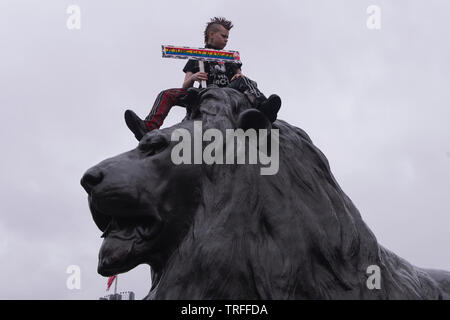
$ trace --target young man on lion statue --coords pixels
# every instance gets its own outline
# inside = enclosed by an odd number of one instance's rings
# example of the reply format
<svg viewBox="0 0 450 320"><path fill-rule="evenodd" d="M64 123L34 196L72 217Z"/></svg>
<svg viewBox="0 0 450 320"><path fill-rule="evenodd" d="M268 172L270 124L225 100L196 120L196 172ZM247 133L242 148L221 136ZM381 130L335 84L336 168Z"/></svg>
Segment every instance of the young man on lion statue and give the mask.
<svg viewBox="0 0 450 320"><path fill-rule="evenodd" d="M185 107L189 104L192 95L196 95L195 91L187 89L192 88L196 81L201 82L206 80L207 86L227 87L232 88L244 93L254 107L262 112L271 123L275 121L281 105L281 100L279 96L275 94L270 95L268 99L258 90L256 82L244 76L241 71L242 63L204 61L205 72L201 72L199 66L199 61L190 59L183 69L185 76L182 88L167 89L159 93L149 114L144 120L140 119L132 110L126 110L125 115L125 120L128 127L134 134L137 140L140 140L146 133L158 128L162 125L170 110L175 105L179 105ZM227 43L230 30L233 26L232 22L220 17L214 17L207 24L204 33L205 48L209 48L217 50L223 50Z"/></svg>

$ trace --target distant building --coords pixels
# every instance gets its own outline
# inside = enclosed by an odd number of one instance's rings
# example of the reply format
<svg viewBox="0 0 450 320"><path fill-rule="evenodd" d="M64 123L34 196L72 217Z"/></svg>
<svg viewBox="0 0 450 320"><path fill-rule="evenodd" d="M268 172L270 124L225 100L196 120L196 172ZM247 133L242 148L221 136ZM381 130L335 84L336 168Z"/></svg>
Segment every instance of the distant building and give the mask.
<svg viewBox="0 0 450 320"><path fill-rule="evenodd" d="M135 296L134 292L130 291L126 291L124 292L119 292L121 293L107 295L103 297L100 297L99 300L135 300Z"/></svg>
<svg viewBox="0 0 450 320"><path fill-rule="evenodd" d="M121 297L121 300L135 300L135 296L134 292L130 291L124 291L126 292L122 292L120 293Z"/></svg>

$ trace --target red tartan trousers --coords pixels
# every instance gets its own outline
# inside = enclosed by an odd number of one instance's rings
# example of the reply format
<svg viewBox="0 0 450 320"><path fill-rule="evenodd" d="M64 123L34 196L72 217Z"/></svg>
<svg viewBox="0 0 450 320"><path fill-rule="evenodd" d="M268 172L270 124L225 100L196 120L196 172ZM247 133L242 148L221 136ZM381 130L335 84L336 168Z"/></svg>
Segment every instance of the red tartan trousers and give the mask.
<svg viewBox="0 0 450 320"><path fill-rule="evenodd" d="M187 94L187 89L179 88L171 88L173 89L168 89L161 92L158 95L148 116L146 117L144 121L149 131L160 128L164 120L167 116L171 108L178 103L180 98Z"/></svg>

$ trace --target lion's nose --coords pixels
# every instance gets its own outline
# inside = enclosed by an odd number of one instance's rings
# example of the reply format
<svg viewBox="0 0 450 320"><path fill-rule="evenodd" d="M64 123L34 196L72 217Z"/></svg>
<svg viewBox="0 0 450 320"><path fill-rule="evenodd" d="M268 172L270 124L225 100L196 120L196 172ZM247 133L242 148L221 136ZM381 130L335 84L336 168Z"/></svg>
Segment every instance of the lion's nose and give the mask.
<svg viewBox="0 0 450 320"><path fill-rule="evenodd" d="M90 169L82 176L81 183L82 186L86 191L89 194L92 189L92 188L99 184L102 180L103 178L103 174L101 170L95 167Z"/></svg>

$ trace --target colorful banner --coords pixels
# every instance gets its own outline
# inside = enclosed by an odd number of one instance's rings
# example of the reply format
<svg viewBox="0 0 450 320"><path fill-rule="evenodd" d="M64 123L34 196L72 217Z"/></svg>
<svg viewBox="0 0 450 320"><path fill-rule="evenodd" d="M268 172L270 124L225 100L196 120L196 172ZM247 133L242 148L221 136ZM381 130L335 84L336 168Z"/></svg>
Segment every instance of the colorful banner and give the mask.
<svg viewBox="0 0 450 320"><path fill-rule="evenodd" d="M235 51L229 51L200 48L183 47L177 46L168 46L162 45L162 56L166 58L192 59L196 60L209 61L219 61L232 62L236 63L240 62L240 57L239 52Z"/></svg>

